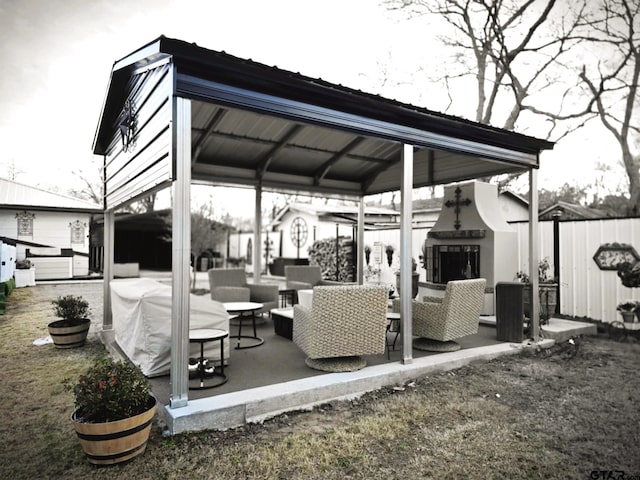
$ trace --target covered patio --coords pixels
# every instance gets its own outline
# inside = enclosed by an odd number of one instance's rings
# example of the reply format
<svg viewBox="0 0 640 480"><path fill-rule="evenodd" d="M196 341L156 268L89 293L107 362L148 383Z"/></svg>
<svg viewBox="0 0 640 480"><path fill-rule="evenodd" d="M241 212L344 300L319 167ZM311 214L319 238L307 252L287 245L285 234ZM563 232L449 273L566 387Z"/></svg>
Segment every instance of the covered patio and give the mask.
<svg viewBox="0 0 640 480"><path fill-rule="evenodd" d="M103 341L108 344L113 341L109 282L113 279L113 230L115 210L158 190L173 188L171 362L170 389L164 415L171 433L202 428L225 428L283 410L292 410L334 398L346 397L411 378L424 369L425 357L413 358L411 319L411 219L412 189L507 173L528 171L530 182L530 271L537 271L537 176L540 151L553 147L553 143L448 116L210 50L178 40L161 37L115 62L94 142L94 153L104 156L105 262ZM397 361L373 366L357 372L316 376L312 386L304 379L263 387L252 414L223 394L228 409L213 397L195 400L189 398L188 382L190 235L190 184L243 185L255 189L254 283L261 278L262 191L297 192L352 200L359 203L357 246L363 248L364 196L400 189L402 206L400 252L402 337ZM436 356L449 362L469 361L469 350ZM537 295L533 295L532 337L539 337ZM358 255L357 282L363 279L363 255ZM256 394L255 390L239 392L245 400ZM509 352L514 347L505 344L497 346ZM532 275L532 289L537 290L537 278ZM269 401L280 408L266 408Z"/></svg>

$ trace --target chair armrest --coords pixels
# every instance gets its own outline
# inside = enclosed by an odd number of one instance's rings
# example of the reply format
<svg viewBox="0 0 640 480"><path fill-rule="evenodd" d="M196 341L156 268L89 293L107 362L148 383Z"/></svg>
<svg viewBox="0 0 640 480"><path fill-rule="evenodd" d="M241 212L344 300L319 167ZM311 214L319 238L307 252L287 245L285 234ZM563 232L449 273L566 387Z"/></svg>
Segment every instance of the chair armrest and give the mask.
<svg viewBox="0 0 640 480"><path fill-rule="evenodd" d="M314 287L311 283L299 281L289 280L287 280L287 288L290 289L298 290L305 289L311 289Z"/></svg>
<svg viewBox="0 0 640 480"><path fill-rule="evenodd" d="M442 297L428 296L424 296L423 299L424 302L429 303L443 303L441 302L445 299Z"/></svg>
<svg viewBox="0 0 640 480"><path fill-rule="evenodd" d="M350 282L349 283L345 282L330 280L326 280L322 279L317 285L322 286L341 286L345 285L354 284Z"/></svg>
<svg viewBox="0 0 640 480"><path fill-rule="evenodd" d="M250 296L251 300L260 303L273 303L278 301L278 285L260 284L249 284L248 287L250 291Z"/></svg>
<svg viewBox="0 0 640 480"><path fill-rule="evenodd" d="M211 299L221 302L248 302L250 299L250 292L249 288L245 287L233 287L224 286L220 287L214 287L211 291Z"/></svg>

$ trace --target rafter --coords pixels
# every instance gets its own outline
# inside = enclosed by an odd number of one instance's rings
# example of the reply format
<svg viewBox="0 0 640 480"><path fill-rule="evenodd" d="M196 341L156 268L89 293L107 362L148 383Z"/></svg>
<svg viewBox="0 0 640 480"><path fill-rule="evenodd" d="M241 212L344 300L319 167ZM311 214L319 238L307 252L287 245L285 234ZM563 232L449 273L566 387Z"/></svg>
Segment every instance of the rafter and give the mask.
<svg viewBox="0 0 640 480"><path fill-rule="evenodd" d="M262 178L268 169L270 164L277 153L287 146L288 143L304 129L304 126L299 124L294 124L284 135L278 142L274 144L272 148L259 160L257 168L257 177Z"/></svg>
<svg viewBox="0 0 640 480"><path fill-rule="evenodd" d="M365 138L359 136L355 138L344 147L327 161L315 172L314 177L314 184L318 185L327 174L331 167L337 162L344 157L351 151L355 148L365 140Z"/></svg>
<svg viewBox="0 0 640 480"><path fill-rule="evenodd" d="M196 163L205 144L208 139L213 132L216 127L224 117L228 111L223 108L219 108L216 112L207 126L193 146L191 162L192 166Z"/></svg>

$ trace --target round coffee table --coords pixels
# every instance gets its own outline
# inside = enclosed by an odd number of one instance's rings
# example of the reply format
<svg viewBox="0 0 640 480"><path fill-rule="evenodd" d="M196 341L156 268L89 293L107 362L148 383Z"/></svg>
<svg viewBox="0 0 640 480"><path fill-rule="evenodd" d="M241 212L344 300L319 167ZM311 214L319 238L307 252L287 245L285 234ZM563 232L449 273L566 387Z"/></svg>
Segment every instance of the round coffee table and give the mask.
<svg viewBox="0 0 640 480"><path fill-rule="evenodd" d="M192 390L198 390L212 388L222 385L227 382L228 378L224 372L224 339L228 337L229 333L225 330L213 328L205 328L201 329L194 329L189 331L189 339L190 343L200 343L200 357L197 364L197 371L199 374L199 386L188 386ZM216 367L207 367L207 361L204 357L204 344L208 342L216 340L220 342L220 366L218 372ZM212 384L207 385L205 380L212 377L216 377L220 380Z"/></svg>
<svg viewBox="0 0 640 480"><path fill-rule="evenodd" d="M257 336L256 325L256 317L255 313L264 307L263 303L251 302L225 302L223 305L226 311L230 314L237 315L236 319L238 322L238 330L237 341L235 349L239 349L254 348L263 344L265 340ZM242 335L243 320L252 320L253 330L253 336L249 335ZM249 345L241 345L241 339L249 339L253 340L253 343Z"/></svg>

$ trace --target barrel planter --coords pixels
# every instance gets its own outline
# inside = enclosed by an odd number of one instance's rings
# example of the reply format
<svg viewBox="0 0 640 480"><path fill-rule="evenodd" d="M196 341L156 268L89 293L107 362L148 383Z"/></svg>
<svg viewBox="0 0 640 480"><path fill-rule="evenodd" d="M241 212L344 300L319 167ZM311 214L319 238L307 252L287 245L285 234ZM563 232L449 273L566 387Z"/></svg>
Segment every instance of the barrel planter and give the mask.
<svg viewBox="0 0 640 480"><path fill-rule="evenodd" d="M79 420L77 409L72 415L73 426L86 456L90 463L101 466L112 465L129 461L144 453L150 433L153 418L156 412L156 399L150 396L147 410L137 415L120 420L100 423L85 423Z"/></svg>
<svg viewBox="0 0 640 480"><path fill-rule="evenodd" d="M89 330L91 321L88 319L81 319L73 320L64 319L51 322L48 325L48 331L56 348L74 348L83 346L86 340Z"/></svg>

